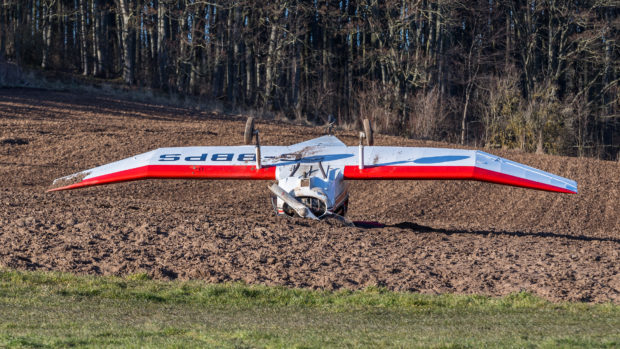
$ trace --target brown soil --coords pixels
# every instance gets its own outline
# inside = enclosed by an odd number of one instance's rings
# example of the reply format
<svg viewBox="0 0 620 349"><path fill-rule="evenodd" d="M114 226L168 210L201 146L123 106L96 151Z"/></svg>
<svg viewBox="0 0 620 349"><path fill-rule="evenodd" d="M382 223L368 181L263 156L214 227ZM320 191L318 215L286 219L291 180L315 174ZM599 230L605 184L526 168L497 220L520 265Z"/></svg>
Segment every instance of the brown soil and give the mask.
<svg viewBox="0 0 620 349"><path fill-rule="evenodd" d="M83 274L121 275L143 271L157 278L203 279L212 282L242 280L248 283L331 289L382 285L390 289L432 293L454 292L499 295L525 290L554 301L620 302L620 163L595 160L494 151L499 155L579 181L579 195L557 194L476 182L414 181L352 182L350 216L352 220L377 221L386 225L378 228L348 228L334 220L318 222L274 217L268 199L267 182L158 180L126 183L53 193L44 192L56 178L163 146L242 144L245 118L148 104L107 97L24 89L0 89L0 267L65 271ZM263 121L258 124L264 144L288 144L321 135L322 129ZM376 145L448 145L375 135ZM357 144L355 132L335 132L347 144Z"/></svg>

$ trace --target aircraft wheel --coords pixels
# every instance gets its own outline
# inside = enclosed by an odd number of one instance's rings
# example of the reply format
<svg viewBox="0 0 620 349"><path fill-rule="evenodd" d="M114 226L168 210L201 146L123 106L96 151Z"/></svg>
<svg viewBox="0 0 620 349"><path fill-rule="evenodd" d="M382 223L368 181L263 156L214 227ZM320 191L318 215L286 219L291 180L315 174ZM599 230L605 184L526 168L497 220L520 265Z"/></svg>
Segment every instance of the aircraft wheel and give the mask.
<svg viewBox="0 0 620 349"><path fill-rule="evenodd" d="M254 118L252 117L248 117L246 122L244 136L244 142L246 145L250 145L252 143L252 139L254 135Z"/></svg>
<svg viewBox="0 0 620 349"><path fill-rule="evenodd" d="M366 143L368 146L372 146L374 144L373 131L369 119L364 119L363 122L363 126L365 135Z"/></svg>

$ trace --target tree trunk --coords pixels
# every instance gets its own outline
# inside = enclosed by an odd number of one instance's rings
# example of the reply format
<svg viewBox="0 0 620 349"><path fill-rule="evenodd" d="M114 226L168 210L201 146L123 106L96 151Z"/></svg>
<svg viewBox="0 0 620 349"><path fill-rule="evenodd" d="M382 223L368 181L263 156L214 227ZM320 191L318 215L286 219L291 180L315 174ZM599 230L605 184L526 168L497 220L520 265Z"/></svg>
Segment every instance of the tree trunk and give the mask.
<svg viewBox="0 0 620 349"><path fill-rule="evenodd" d="M185 31L187 27L187 14L184 8L183 13L180 17L179 24L179 32L183 34L186 37L181 37L179 43L179 51L177 55L176 68L176 79L177 77L176 87L177 91L182 92L186 92L187 90L185 84L187 73L187 62L187 53L188 49L186 33Z"/></svg>
<svg viewBox="0 0 620 349"><path fill-rule="evenodd" d="M237 14L237 9L234 5L228 12L227 25L227 77L226 81L227 95L227 99L228 103L234 104L236 97L236 70L235 68L239 49L237 37L236 33L237 29L235 28L238 22L236 18Z"/></svg>
<svg viewBox="0 0 620 349"><path fill-rule="evenodd" d="M86 0L79 0L80 12L80 39L81 55L81 59L82 75L88 75L88 48L87 37L88 39L86 22L87 20L87 11Z"/></svg>
<svg viewBox="0 0 620 349"><path fill-rule="evenodd" d="M461 130L460 141L461 145L465 145L466 133L466 121L467 117L468 107L470 100L471 93L473 89L473 77L469 77L471 81L469 81L466 88L465 99L461 121Z"/></svg>
<svg viewBox="0 0 620 349"><path fill-rule="evenodd" d="M141 85L144 77L141 73L142 73L141 69L145 66L143 63L143 48L144 46L142 42L142 36L139 30L133 30L133 38L134 60L133 66L134 68L134 83ZM136 18L136 22L135 20L134 23L139 23L143 20L140 18Z"/></svg>
<svg viewBox="0 0 620 349"><path fill-rule="evenodd" d="M112 16L109 12L102 11L100 14L101 19L100 24L101 25L100 32L100 43L99 47L101 55L101 72L102 76L108 78L112 69L115 55L115 46L118 42L117 40L113 40L112 38L110 26Z"/></svg>
<svg viewBox="0 0 620 349"><path fill-rule="evenodd" d="M537 141L536 154L542 154L544 153L543 140L543 126L540 126L537 136Z"/></svg>
<svg viewBox="0 0 620 349"><path fill-rule="evenodd" d="M46 69L49 65L48 59L49 55L49 51L51 46L52 28L52 18L53 10L51 5L47 1L43 1L42 4L43 11L42 18L42 24L43 22L42 31L43 36L42 55L41 68Z"/></svg>
<svg viewBox="0 0 620 349"><path fill-rule="evenodd" d="M549 78L553 76L552 69L553 71L553 33L552 16L551 11L550 9L551 5L547 8L549 17L548 19L548 23L547 54L547 70L546 74Z"/></svg>
<svg viewBox="0 0 620 349"><path fill-rule="evenodd" d="M102 15L98 13L98 6L99 0L92 0L91 15L91 19L93 23L93 35L92 39L93 47L93 75L98 76L102 75L103 71L103 56L101 48L101 25Z"/></svg>
<svg viewBox="0 0 620 349"><path fill-rule="evenodd" d="M253 76L252 69L254 66L252 50L251 44L248 40L245 44L245 59L246 77L246 81L245 98L247 104L252 105L254 101L253 95L254 87L252 83L253 79L252 78Z"/></svg>
<svg viewBox="0 0 620 349"><path fill-rule="evenodd" d="M157 60L159 85L162 89L167 90L168 86L168 80L166 68L167 56L167 51L165 45L167 39L166 30L166 19L167 13L166 9L166 5L163 1L160 3L155 2L155 6L157 6Z"/></svg>
<svg viewBox="0 0 620 349"><path fill-rule="evenodd" d="M505 69L507 68L510 62L511 40L510 14L507 10L506 17L506 25L505 29L506 33L505 44Z"/></svg>
<svg viewBox="0 0 620 349"><path fill-rule="evenodd" d="M135 49L135 28L133 27L134 13L134 5L133 0L117 0L117 5L120 10L122 46L123 54L122 72L124 82L129 85L134 84L134 71Z"/></svg>
<svg viewBox="0 0 620 349"><path fill-rule="evenodd" d="M323 93L326 93L327 91L329 65L328 58L328 47L327 23L325 23L323 28L322 43L322 85Z"/></svg>
<svg viewBox="0 0 620 349"><path fill-rule="evenodd" d="M256 95L254 99L255 99L255 104L258 104L260 100L260 96L261 76L261 63L260 59L254 59L255 63L255 77Z"/></svg>
<svg viewBox="0 0 620 349"><path fill-rule="evenodd" d="M346 81L345 90L347 117L346 119L349 120L352 112L352 100L351 102L353 91L353 80L354 58L354 49L353 51L354 44L354 40L353 33L350 33L348 37L348 45L346 65L345 69L346 73Z"/></svg>
<svg viewBox="0 0 620 349"><path fill-rule="evenodd" d="M265 87L264 102L265 107L269 102L271 97L272 84L273 80L273 69L272 65L274 60L276 44L277 25L274 23L278 20L274 18L271 26L269 40L269 44L266 65Z"/></svg>
<svg viewBox="0 0 620 349"><path fill-rule="evenodd" d="M5 14L8 10L6 8L5 0L3 0L0 6L0 28L3 28L3 30L0 30L0 62L3 62L5 60L6 48L6 42L7 32L9 25L8 21L5 20Z"/></svg>
<svg viewBox="0 0 620 349"><path fill-rule="evenodd" d="M67 54L69 46L69 22L68 18L67 11L64 10L64 6L62 2L59 2L59 13L62 13L61 21L62 39L62 51L63 57L68 57L68 54Z"/></svg>

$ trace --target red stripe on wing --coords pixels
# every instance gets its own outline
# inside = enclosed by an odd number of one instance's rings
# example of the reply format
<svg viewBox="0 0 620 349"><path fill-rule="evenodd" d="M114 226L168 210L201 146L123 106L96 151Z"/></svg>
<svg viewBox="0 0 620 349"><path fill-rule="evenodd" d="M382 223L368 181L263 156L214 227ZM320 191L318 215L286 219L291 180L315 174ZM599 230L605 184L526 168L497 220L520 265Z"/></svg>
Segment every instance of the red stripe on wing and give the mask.
<svg viewBox="0 0 620 349"><path fill-rule="evenodd" d="M345 166L344 173L344 179L365 180L394 180L398 179L405 180L427 180L431 179L442 180L475 180L548 191L574 194L575 192L567 189L514 176L484 169L473 166L384 166L366 167L361 170L356 166Z"/></svg>
<svg viewBox="0 0 620 349"><path fill-rule="evenodd" d="M387 180L400 179L472 179L474 168L473 166L369 166L361 170L356 166L345 166L344 173L344 179L368 180L383 179Z"/></svg>
<svg viewBox="0 0 620 349"><path fill-rule="evenodd" d="M226 179L249 180L275 180L275 167L266 167L258 169L253 165L205 165L201 166L197 165L148 165L141 167L117 172L86 179L81 182L49 190L50 191L56 191L72 189L89 186L145 179Z"/></svg>

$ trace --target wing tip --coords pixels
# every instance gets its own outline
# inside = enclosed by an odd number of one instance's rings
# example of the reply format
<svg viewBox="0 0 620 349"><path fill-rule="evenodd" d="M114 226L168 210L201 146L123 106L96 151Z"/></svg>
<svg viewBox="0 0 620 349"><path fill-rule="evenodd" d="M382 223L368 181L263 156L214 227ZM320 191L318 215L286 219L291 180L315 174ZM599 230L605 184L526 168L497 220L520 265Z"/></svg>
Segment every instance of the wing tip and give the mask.
<svg viewBox="0 0 620 349"><path fill-rule="evenodd" d="M49 188L51 189L46 190L46 192L52 192L68 190L79 188L85 186L87 186L88 185L81 182L79 183L77 183L69 185L57 187Z"/></svg>
<svg viewBox="0 0 620 349"><path fill-rule="evenodd" d="M563 188L566 191L563 191L569 194L578 194L578 185L576 181L568 179L565 179L567 183L566 182Z"/></svg>
<svg viewBox="0 0 620 349"><path fill-rule="evenodd" d="M83 180L92 172L88 171L85 171L77 173L71 175L59 178L53 181L51 187L45 192L52 192L65 190L77 188L87 185Z"/></svg>

